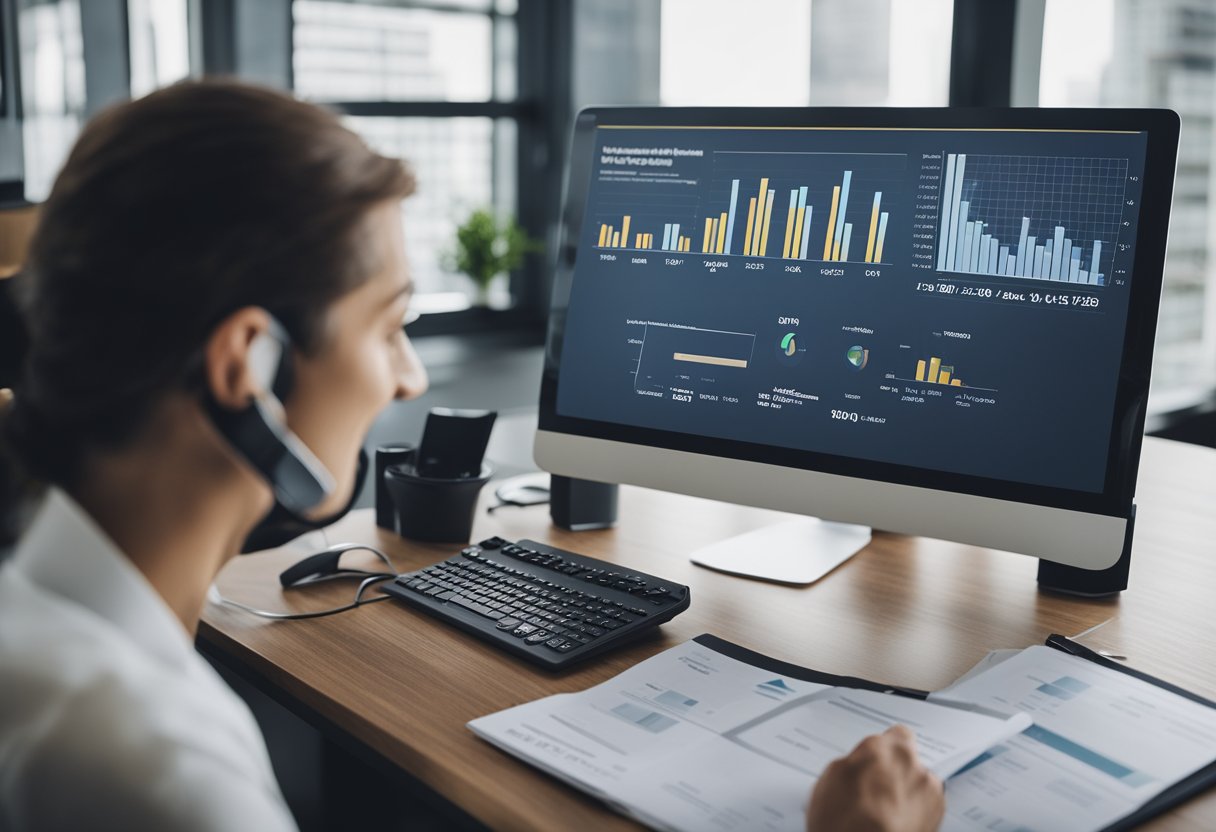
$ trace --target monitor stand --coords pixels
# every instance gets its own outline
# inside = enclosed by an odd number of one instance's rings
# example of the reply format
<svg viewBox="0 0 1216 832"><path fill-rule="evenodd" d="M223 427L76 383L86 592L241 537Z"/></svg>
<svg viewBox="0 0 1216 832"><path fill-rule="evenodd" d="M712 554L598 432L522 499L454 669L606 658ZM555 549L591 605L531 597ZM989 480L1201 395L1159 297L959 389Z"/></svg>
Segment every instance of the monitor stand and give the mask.
<svg viewBox="0 0 1216 832"><path fill-rule="evenodd" d="M782 583L804 585L814 583L868 545L871 539L871 527L825 521L810 517L797 517L717 542L693 552L689 559L695 564L727 573Z"/></svg>

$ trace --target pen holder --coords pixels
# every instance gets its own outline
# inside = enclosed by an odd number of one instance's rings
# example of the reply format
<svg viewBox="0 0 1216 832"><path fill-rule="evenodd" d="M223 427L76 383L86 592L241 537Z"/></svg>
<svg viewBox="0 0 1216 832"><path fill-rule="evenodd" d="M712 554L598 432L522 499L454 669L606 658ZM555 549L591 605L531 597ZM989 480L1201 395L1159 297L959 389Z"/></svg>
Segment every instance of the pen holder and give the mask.
<svg viewBox="0 0 1216 832"><path fill-rule="evenodd" d="M463 543L470 539L479 493L494 471L488 463L483 463L478 477L446 479L419 476L413 462L388 466L385 471L384 481L396 509L398 533L403 537L422 542Z"/></svg>

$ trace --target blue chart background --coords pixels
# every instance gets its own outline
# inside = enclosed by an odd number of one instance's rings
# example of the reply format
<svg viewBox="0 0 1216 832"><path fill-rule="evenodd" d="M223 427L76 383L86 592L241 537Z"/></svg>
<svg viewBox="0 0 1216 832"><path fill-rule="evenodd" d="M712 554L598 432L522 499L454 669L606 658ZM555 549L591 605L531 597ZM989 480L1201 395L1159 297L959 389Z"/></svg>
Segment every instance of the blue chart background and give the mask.
<svg viewBox="0 0 1216 832"><path fill-rule="evenodd" d="M936 270L913 267L913 225L924 155L954 153L1105 157L1127 159L1129 176L1143 177L1144 134L977 131L672 130L599 129L596 146L703 148L704 157L678 157L663 173L676 174L679 182L601 181L602 171L652 173L647 169L594 163L570 300L557 394L558 414L1090 492L1102 491L1127 311L1137 207L1127 209L1119 265L1129 270L1123 285L1071 288L1100 297L1100 310L1024 303L1002 303L917 291L917 283L937 281ZM790 189L805 184L814 210L807 258L821 258L832 190L846 167L854 171L848 219L854 226L850 258L863 257L874 190L883 190L882 210L890 213L882 265L830 264L844 273L825 277L822 262L780 260ZM690 332L642 325L643 321L755 334L754 352L746 370L643 358L646 387L692 389L692 402L637 394L634 374L640 352L694 351L678 346ZM647 193L662 195L659 204L681 205L681 233L693 237L692 253L616 251L614 261L600 259L598 224L631 213L631 232L653 232L657 247L663 238L662 212L648 212ZM776 191L766 260L742 256L748 202L762 175ZM940 356L970 388L992 388L995 403L961 407L952 400L958 389L891 380L915 378L916 361ZM705 218L728 210L730 178L741 178L731 257L700 254ZM778 389L805 394L777 409L758 405L758 396ZM1012 279L1008 287L1020 292L1069 290L1057 283ZM870 350L868 366L859 372L847 362L846 351L856 344ZM794 361L776 348L785 333L795 331L800 352ZM902 401L901 393L942 391L922 402ZM858 414L858 420L833 418L833 409ZM712 151L760 151L774 155L754 156ZM947 337L945 331L967 333L970 339Z"/></svg>

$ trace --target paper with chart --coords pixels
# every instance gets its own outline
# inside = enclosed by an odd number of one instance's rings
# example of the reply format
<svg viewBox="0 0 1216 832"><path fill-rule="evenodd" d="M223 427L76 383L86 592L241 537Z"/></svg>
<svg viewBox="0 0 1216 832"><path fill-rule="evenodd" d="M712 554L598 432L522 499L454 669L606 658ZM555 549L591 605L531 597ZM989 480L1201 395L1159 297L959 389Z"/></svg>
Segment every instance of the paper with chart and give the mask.
<svg viewBox="0 0 1216 832"><path fill-rule="evenodd" d="M943 778L1028 725L1025 717L1000 718L932 704L912 698L806 682L740 661L695 642L686 642L584 692L549 697L472 721L469 725L482 738L595 795L655 827L679 830L726 829L803 830L805 805L814 782L830 761L849 752L861 739L899 722L915 729L921 760Z"/></svg>
<svg viewBox="0 0 1216 832"><path fill-rule="evenodd" d="M941 828L952 832L979 830L1097 830L1126 815L1174 783L1216 760L1216 710L1128 675L1044 646L1035 646L929 699L974 704L998 711L1027 713L1035 723L1016 737L1000 743L947 783L947 816Z"/></svg>

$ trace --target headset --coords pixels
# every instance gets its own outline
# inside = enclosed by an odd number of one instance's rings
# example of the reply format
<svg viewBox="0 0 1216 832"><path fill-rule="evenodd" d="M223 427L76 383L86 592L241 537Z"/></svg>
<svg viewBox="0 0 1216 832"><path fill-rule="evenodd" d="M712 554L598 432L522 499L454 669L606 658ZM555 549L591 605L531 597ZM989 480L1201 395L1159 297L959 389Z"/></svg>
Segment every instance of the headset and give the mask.
<svg viewBox="0 0 1216 832"><path fill-rule="evenodd" d="M298 516L317 506L336 489L335 479L325 466L287 426L282 401L288 394L293 383L290 355L291 342L287 330L271 315L269 330L256 338L249 348L249 361L252 373L260 389L250 404L243 409L233 410L221 405L209 391L205 397L205 409L218 431L241 456L272 486L278 503Z"/></svg>

